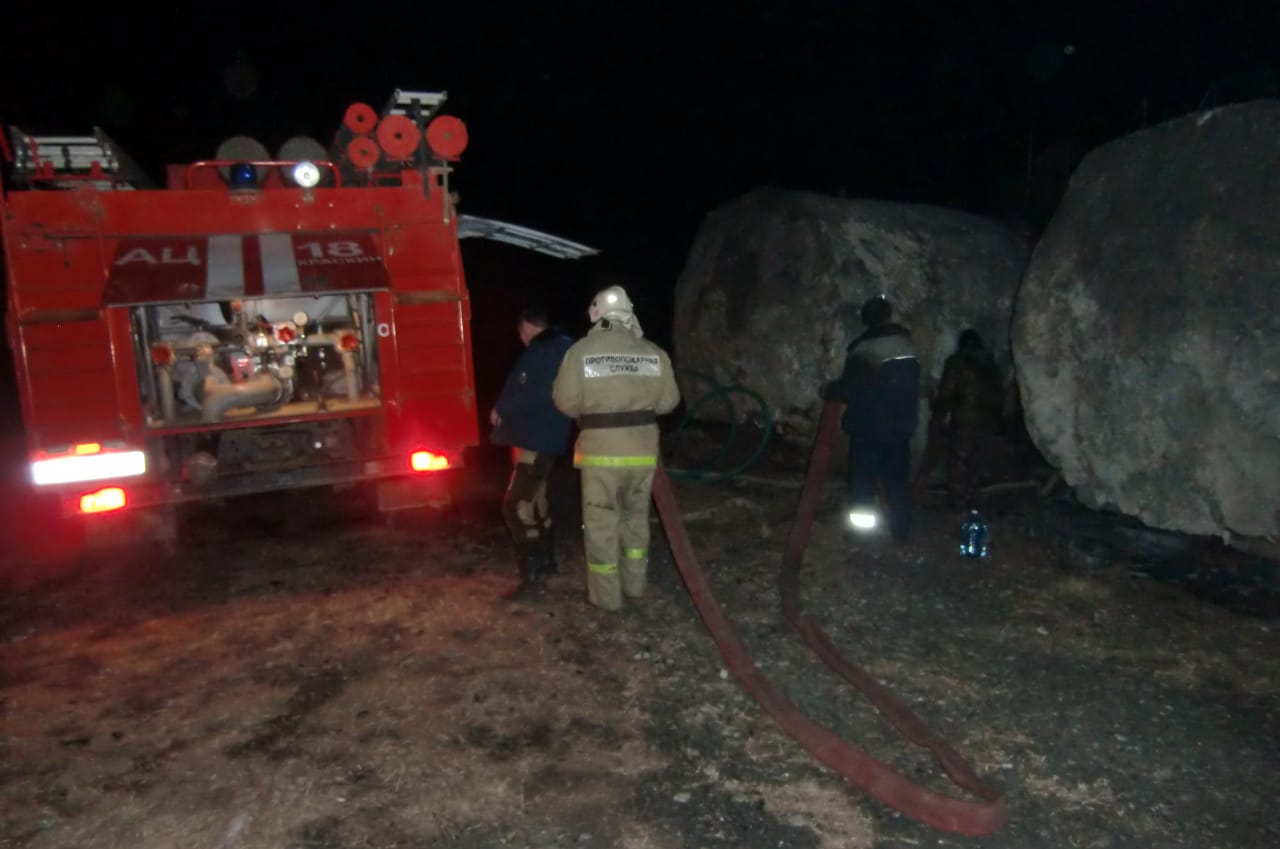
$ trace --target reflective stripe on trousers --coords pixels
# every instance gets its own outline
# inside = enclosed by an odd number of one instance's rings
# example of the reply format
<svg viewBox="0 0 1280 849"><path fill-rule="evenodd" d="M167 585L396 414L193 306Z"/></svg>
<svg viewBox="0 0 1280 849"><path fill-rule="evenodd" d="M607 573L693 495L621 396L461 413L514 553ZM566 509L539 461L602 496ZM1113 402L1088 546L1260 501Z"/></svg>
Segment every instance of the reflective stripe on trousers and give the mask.
<svg viewBox="0 0 1280 849"><path fill-rule="evenodd" d="M597 468L631 468L656 467L657 461L656 455L615 456L599 455L586 455L575 452L574 459L574 466L582 468L592 467Z"/></svg>

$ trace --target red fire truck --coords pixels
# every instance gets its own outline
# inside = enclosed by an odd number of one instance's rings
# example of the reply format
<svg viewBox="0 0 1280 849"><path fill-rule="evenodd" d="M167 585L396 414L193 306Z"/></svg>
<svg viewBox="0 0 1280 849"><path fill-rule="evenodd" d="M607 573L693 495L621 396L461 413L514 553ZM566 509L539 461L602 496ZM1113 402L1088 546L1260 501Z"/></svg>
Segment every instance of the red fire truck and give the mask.
<svg viewBox="0 0 1280 849"><path fill-rule="evenodd" d="M449 473L479 440L470 333L470 302L460 257L459 238L479 235L568 259L595 253L585 246L510 224L458 214L449 176L467 143L465 124L442 111L446 93L396 90L381 113L360 102L349 107L330 146L304 136L285 140L273 158L259 141L242 135L226 140L209 160L167 166L166 186L152 186L143 172L99 130L88 136L40 136L10 126L0 137L5 174L0 203L8 286L7 332L16 368L33 487L57 495L64 515L86 517L88 529L139 521L151 536L172 537L173 507L179 503L325 485L375 481L381 510L445 503Z"/></svg>

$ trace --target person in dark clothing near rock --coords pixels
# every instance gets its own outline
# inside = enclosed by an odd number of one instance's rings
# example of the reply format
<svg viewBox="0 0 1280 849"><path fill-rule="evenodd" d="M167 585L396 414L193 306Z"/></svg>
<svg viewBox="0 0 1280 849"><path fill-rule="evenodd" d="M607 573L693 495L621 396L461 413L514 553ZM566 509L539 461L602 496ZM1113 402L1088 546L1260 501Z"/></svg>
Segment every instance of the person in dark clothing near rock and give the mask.
<svg viewBox="0 0 1280 849"><path fill-rule="evenodd" d="M850 503L849 520L856 529L868 530L878 523L877 485L882 486L888 505L890 531L895 542L906 542L910 528L911 508L909 489L910 443L916 428L921 368L908 329L892 321L892 304L882 295L864 302L860 315L867 329L848 346L845 366L841 377L826 386L823 395L828 400L843 400L846 404L841 427L849 436L848 496Z"/></svg>
<svg viewBox="0 0 1280 849"><path fill-rule="evenodd" d="M508 375L490 415L492 444L511 446L512 470L502 505L502 514L511 534L518 561L520 583L503 595L505 599L518 600L536 596L544 589L546 576L557 572L552 525L546 487L556 459L567 451L572 421L555 407L550 392L563 357L574 340L550 324L546 311L537 306L523 309L517 323L517 331L525 348Z"/></svg>
<svg viewBox="0 0 1280 849"><path fill-rule="evenodd" d="M948 448L948 497L951 507L968 509L976 506L978 495L978 477L993 438L1000 427L1003 408L1003 388L998 366L976 330L967 329L960 334L956 351L948 357L931 408L931 438L944 435ZM923 463L916 479L917 491L925 485L933 463Z"/></svg>

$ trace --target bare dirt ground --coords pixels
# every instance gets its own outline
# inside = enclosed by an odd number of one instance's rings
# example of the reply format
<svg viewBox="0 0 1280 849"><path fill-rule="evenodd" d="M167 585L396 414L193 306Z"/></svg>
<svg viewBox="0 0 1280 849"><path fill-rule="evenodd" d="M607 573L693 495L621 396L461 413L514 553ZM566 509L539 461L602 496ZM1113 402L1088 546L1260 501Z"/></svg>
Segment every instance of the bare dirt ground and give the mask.
<svg viewBox="0 0 1280 849"><path fill-rule="evenodd" d="M61 565L10 544L0 623L0 846L74 849L385 849L417 847L947 847L1270 847L1280 845L1280 618L1243 615L1117 565L1084 575L1065 570L1006 513L993 518L994 554L986 561L963 560L954 551L955 519L938 505L925 508L906 547L845 537L837 481L829 489L807 559L805 606L849 656L888 685L999 788L1011 814L1007 827L988 838L966 838L929 829L875 802L809 758L728 676L682 585L656 523L650 596L613 616L585 605L573 474L558 477L561 570L544 602L511 606L497 599L514 574L496 506L505 472L496 466L473 471L457 512L385 521L354 504L340 512L328 496L265 498L188 515L179 558L142 553ZM928 787L953 792L929 757L900 739L863 699L810 656L779 617L776 580L803 468L779 460L717 485L677 480L677 492L694 544L719 598L768 677L806 713ZM37 508L14 504L6 536L17 539Z"/></svg>

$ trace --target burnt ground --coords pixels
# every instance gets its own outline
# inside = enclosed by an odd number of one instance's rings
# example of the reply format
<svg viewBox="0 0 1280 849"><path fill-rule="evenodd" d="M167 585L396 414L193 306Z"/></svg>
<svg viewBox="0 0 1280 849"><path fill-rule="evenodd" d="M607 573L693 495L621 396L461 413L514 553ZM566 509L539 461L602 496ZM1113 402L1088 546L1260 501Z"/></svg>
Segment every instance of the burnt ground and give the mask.
<svg viewBox="0 0 1280 849"><path fill-rule="evenodd" d="M656 523L651 595L614 616L585 605L573 473L563 468L556 482L562 567L544 602L511 606L496 599L514 575L496 504L506 475L498 462L468 470L457 510L383 520L356 491L251 499L186 514L179 555L139 550L75 559L73 537L47 524L38 504L10 497L0 634L0 847L330 849L433 847L1243 847L1280 846L1280 615L1264 582L1212 580L1246 589L1212 593L1185 577L1201 572L1252 574L1221 553L1181 570L1091 546L1081 568L1081 519L1031 490L1012 490L991 507L994 553L988 561L963 560L953 551L957 519L939 503L926 504L906 547L845 536L837 480L827 488L806 564L806 607L845 652L907 702L999 789L1011 813L1007 827L986 838L967 838L932 830L875 802L821 766L784 735L726 672L681 583ZM728 482L676 481L689 532L718 597L769 679L809 715L927 787L950 790L929 757L900 739L863 699L808 654L778 616L776 578L803 471L795 457L772 457Z"/></svg>

